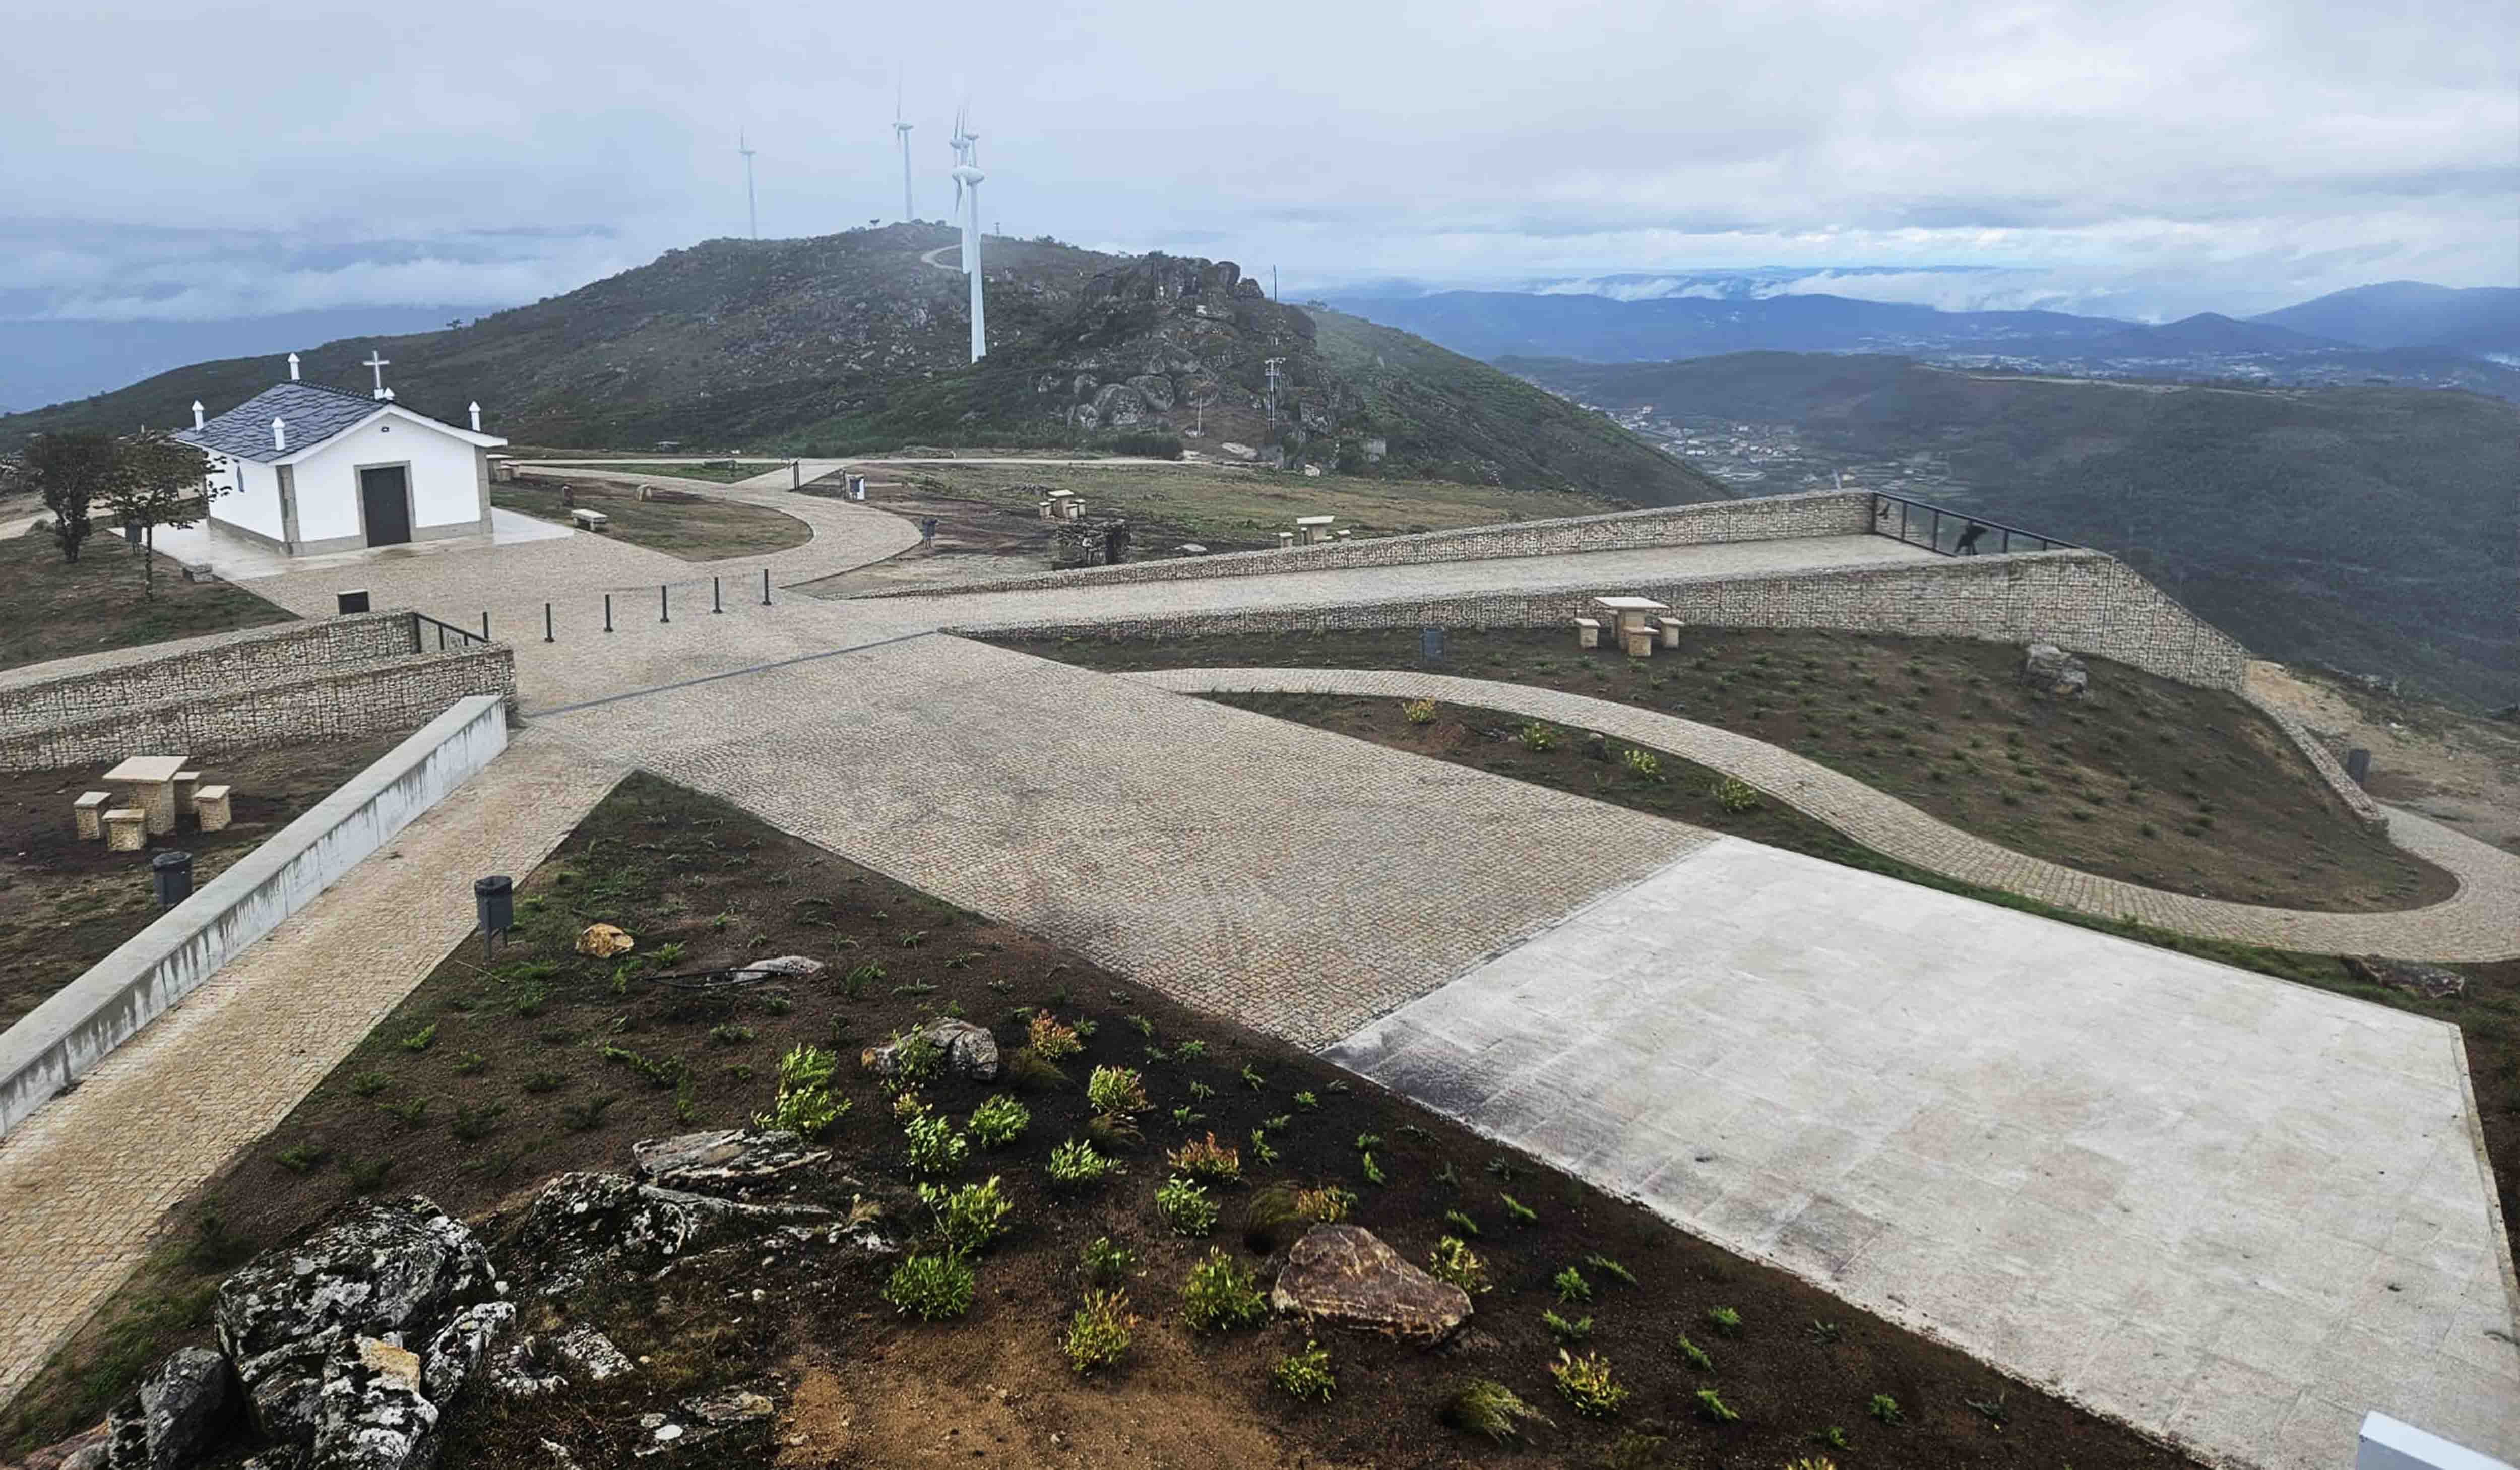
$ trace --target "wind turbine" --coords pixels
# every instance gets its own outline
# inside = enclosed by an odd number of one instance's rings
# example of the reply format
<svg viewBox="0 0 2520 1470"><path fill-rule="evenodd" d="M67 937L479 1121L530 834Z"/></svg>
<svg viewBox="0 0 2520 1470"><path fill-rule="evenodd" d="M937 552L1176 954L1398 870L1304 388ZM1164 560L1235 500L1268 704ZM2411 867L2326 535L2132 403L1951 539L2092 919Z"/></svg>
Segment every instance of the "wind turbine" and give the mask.
<svg viewBox="0 0 2520 1470"><path fill-rule="evenodd" d="M893 125L901 149L904 191L904 222L915 220L910 144L910 134L914 125L901 118L901 89L897 82L896 107L896 119Z"/></svg>
<svg viewBox="0 0 2520 1470"><path fill-rule="evenodd" d="M968 107L958 110L952 145L958 161L951 173L957 184L956 211L965 212L963 265L969 279L970 341L971 360L976 363L986 354L979 201L979 185L986 177L976 164L977 134L966 128Z"/></svg>
<svg viewBox="0 0 2520 1470"><path fill-rule="evenodd" d="M754 186L754 166L752 161L756 152L749 148L742 129L739 130L739 152L744 160L746 175L748 220L751 240L758 241L757 200Z"/></svg>

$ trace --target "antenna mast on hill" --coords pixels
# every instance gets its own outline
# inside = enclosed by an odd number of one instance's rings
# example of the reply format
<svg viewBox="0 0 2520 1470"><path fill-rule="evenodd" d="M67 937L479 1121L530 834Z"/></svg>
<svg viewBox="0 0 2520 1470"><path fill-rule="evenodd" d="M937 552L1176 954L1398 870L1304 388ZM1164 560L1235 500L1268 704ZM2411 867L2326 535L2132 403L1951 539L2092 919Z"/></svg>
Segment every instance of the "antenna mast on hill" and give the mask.
<svg viewBox="0 0 2520 1470"><path fill-rule="evenodd" d="M896 108L896 119L893 125L901 151L904 194L904 223L915 219L910 145L910 134L914 125L901 119L901 87L897 81Z"/></svg>
<svg viewBox="0 0 2520 1470"><path fill-rule="evenodd" d="M749 149L743 130L740 127L739 138L739 152L744 161L746 177L747 204L750 239L758 241L757 204L754 184L754 169L753 160L756 151Z"/></svg>

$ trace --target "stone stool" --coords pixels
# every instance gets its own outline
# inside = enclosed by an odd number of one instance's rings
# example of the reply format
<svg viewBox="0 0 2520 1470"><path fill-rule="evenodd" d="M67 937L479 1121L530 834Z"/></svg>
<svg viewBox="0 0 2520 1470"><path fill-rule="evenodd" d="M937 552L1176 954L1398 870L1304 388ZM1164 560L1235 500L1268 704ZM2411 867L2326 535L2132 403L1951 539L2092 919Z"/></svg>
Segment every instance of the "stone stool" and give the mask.
<svg viewBox="0 0 2520 1470"><path fill-rule="evenodd" d="M114 797L110 791L88 791L80 795L72 805L77 836L84 840L96 840L104 834L100 819Z"/></svg>
<svg viewBox="0 0 2520 1470"><path fill-rule="evenodd" d="M1280 549L1283 550L1292 548L1295 538L1295 533L1288 531L1281 531L1277 533Z"/></svg>
<svg viewBox="0 0 2520 1470"><path fill-rule="evenodd" d="M145 849L147 813L141 808L124 807L103 811L101 820L108 850L137 852Z"/></svg>
<svg viewBox="0 0 2520 1470"><path fill-rule="evenodd" d="M1659 632L1661 646L1668 649L1679 647L1683 621L1675 617L1664 616L1653 620Z"/></svg>
<svg viewBox="0 0 2520 1470"><path fill-rule="evenodd" d="M1578 617L1574 622L1578 637L1580 648L1594 648L1598 647L1601 626L1598 620L1587 617Z"/></svg>
<svg viewBox="0 0 2520 1470"><path fill-rule="evenodd" d="M1621 637L1625 651L1631 657L1642 658L1650 656L1657 642L1657 636L1652 630L1642 628L1633 628L1623 631Z"/></svg>
<svg viewBox="0 0 2520 1470"><path fill-rule="evenodd" d="M193 816L195 807L195 789L202 774L198 771L180 771L173 779L173 796L176 814L180 818Z"/></svg>
<svg viewBox="0 0 2520 1470"><path fill-rule="evenodd" d="M224 783L199 786L194 795L194 807L200 829L205 833L226 829L231 822L230 787Z"/></svg>

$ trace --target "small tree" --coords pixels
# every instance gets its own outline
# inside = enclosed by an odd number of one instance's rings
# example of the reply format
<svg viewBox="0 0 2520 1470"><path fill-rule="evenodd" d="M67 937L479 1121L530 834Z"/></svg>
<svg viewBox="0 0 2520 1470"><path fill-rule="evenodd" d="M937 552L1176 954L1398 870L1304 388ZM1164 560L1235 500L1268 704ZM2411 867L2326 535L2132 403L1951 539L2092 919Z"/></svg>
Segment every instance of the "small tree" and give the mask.
<svg viewBox="0 0 2520 1470"><path fill-rule="evenodd" d="M154 599L154 532L159 525L188 528L204 513L208 500L224 489L208 480L209 466L206 456L197 448L176 441L161 431L145 431L118 445L118 463L104 497L124 525L139 525L143 531L143 571L145 594Z"/></svg>
<svg viewBox="0 0 2520 1470"><path fill-rule="evenodd" d="M99 431L68 431L38 434L28 441L17 477L35 489L52 517L52 533L67 561L77 562L82 543L91 535L90 506L107 492L114 476L118 455L112 436Z"/></svg>

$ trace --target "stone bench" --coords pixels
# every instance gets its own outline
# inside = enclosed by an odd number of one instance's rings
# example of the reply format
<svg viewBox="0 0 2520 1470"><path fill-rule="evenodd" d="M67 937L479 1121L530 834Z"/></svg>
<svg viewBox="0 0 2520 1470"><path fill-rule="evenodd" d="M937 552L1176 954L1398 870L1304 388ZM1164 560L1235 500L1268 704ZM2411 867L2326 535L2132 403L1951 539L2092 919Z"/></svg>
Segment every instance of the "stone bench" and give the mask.
<svg viewBox="0 0 2520 1470"><path fill-rule="evenodd" d="M201 830L204 832L224 830L231 823L230 787L224 783L199 786L194 793L194 810Z"/></svg>
<svg viewBox="0 0 2520 1470"><path fill-rule="evenodd" d="M1623 648L1628 656L1640 658L1650 657L1658 641L1658 635L1654 630L1643 628L1631 628L1621 630L1620 638Z"/></svg>
<svg viewBox="0 0 2520 1470"><path fill-rule="evenodd" d="M77 836L83 840L96 840L103 835L101 817L113 799L113 793L107 791L89 791L81 794L73 803L73 813Z"/></svg>
<svg viewBox="0 0 2520 1470"><path fill-rule="evenodd" d="M1581 648L1596 648L1599 646L1601 625L1598 620L1587 617L1577 617L1574 623Z"/></svg>
<svg viewBox="0 0 2520 1470"><path fill-rule="evenodd" d="M172 781L175 810L179 818L193 816L195 811L195 793L202 773L197 771L178 771Z"/></svg>
<svg viewBox="0 0 2520 1470"><path fill-rule="evenodd" d="M1665 616L1653 620L1659 634L1661 646L1668 649L1677 648L1680 644L1681 632L1685 625L1681 618Z"/></svg>
<svg viewBox="0 0 2520 1470"><path fill-rule="evenodd" d="M126 807L107 810L102 813L101 820L108 850L137 852L145 849L147 836L146 825L148 813L140 808Z"/></svg>
<svg viewBox="0 0 2520 1470"><path fill-rule="evenodd" d="M597 532L604 532L608 527L608 517L605 512L586 509L572 509L570 513L573 524L582 529Z"/></svg>

